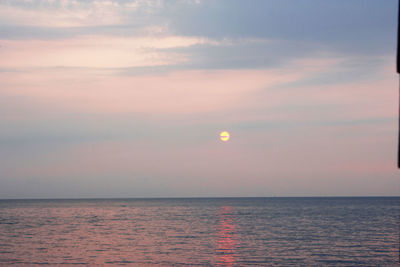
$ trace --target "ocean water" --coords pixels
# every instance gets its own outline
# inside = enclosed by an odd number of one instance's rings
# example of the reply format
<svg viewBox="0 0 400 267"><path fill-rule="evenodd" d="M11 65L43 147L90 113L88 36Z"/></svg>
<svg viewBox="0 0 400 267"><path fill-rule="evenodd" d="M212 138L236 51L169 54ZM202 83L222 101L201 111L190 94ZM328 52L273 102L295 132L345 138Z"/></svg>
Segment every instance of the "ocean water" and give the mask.
<svg viewBox="0 0 400 267"><path fill-rule="evenodd" d="M138 266L158 265L163 266L197 265L204 266L287 266L292 265L315 266L395 266L399 264L399 216L400 198L364 197L366 198L247 198L155 199L103 199L81 200L0 200L0 265L78 264L101 265L108 264Z"/></svg>

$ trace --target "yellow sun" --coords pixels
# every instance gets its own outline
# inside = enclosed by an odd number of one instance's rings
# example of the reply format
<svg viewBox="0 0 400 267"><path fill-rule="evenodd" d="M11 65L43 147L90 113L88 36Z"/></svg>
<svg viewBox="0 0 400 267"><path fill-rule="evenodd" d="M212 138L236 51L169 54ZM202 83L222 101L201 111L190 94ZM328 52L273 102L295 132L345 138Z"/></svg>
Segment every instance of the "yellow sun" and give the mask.
<svg viewBox="0 0 400 267"><path fill-rule="evenodd" d="M230 136L229 132L225 131L224 131L220 133L220 137L221 141L226 142L230 139Z"/></svg>

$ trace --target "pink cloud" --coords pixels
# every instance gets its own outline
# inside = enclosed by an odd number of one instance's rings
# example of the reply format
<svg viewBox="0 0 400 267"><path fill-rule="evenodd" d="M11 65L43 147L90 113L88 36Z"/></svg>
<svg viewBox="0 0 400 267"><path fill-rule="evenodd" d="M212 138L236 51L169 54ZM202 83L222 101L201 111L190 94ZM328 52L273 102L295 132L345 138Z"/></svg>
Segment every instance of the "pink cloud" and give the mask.
<svg viewBox="0 0 400 267"><path fill-rule="evenodd" d="M54 71L44 70L39 72L25 73L26 72L4 73L0 75L0 80L5 86L3 93L30 97L46 104L51 109L57 110L61 108L78 112L101 113L122 113L131 112L164 114L173 113L190 113L216 111L239 105L246 94L256 91L288 79L290 75L273 71L257 70L190 71L183 71L157 75L125 76L99 71L95 72L80 70L66 70Z"/></svg>

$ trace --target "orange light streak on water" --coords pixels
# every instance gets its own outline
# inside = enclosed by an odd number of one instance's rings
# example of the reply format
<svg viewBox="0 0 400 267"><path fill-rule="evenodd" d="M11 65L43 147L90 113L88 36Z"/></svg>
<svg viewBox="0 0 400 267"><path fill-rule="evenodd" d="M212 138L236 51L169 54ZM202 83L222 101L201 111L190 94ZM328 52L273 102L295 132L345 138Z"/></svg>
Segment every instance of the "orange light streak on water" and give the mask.
<svg viewBox="0 0 400 267"><path fill-rule="evenodd" d="M233 222L231 215L231 207L227 206L223 206L220 211L220 223L218 232L217 255L217 266L233 266L234 263L237 256L236 251L237 243L235 235L236 231L235 230L236 228Z"/></svg>

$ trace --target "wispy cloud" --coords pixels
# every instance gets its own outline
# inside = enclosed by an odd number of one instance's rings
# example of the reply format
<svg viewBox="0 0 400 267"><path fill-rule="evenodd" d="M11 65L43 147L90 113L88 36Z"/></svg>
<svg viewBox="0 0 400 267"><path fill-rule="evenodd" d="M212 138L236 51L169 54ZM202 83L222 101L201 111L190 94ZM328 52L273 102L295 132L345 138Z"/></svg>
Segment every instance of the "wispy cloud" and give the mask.
<svg viewBox="0 0 400 267"><path fill-rule="evenodd" d="M98 36L86 36L80 38L56 40L8 40L2 41L2 46L0 52L3 59L0 65L1 68L62 67L76 67L109 68L138 67L177 64L185 61L184 55L176 53L169 53L161 51L162 49L171 48L193 46L191 45L210 43L207 39L192 37L168 36L153 37L148 36L129 38Z"/></svg>
<svg viewBox="0 0 400 267"><path fill-rule="evenodd" d="M129 14L136 11L140 6L148 6L145 1L104 1L100 0L92 1L81 1L67 0L63 1L35 0L30 1L4 1L0 2L0 13L1 21L6 24L48 27L81 27L96 26L115 25L127 23L129 18Z"/></svg>

